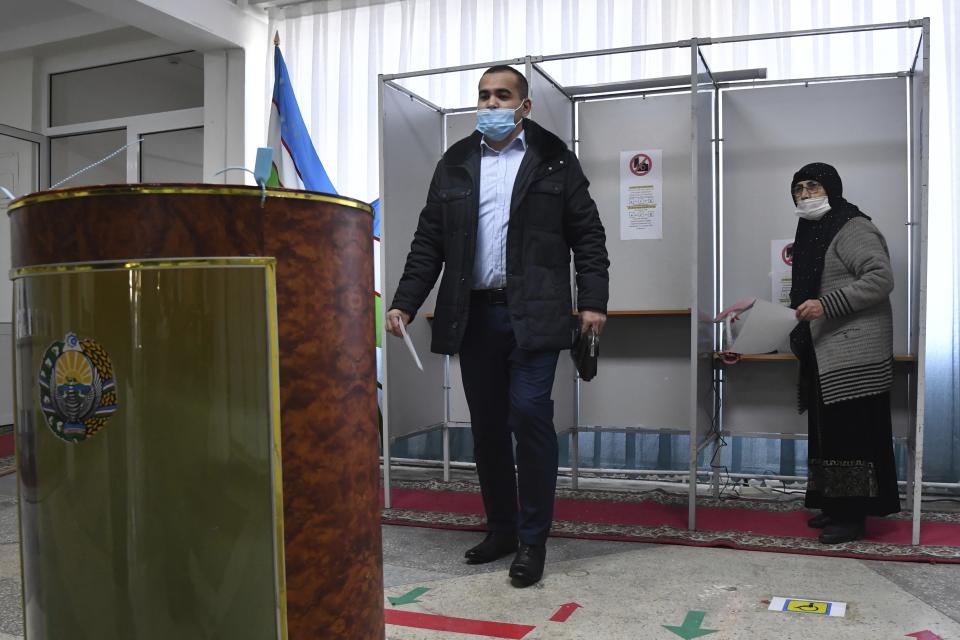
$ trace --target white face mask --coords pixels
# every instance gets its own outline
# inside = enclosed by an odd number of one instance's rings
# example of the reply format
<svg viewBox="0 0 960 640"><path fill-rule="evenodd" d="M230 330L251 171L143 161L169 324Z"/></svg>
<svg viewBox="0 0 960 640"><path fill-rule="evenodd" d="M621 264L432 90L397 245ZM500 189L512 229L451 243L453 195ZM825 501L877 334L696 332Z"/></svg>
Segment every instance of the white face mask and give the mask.
<svg viewBox="0 0 960 640"><path fill-rule="evenodd" d="M827 196L822 197L810 198L796 202L796 216L806 219L815 221L820 219L831 208Z"/></svg>

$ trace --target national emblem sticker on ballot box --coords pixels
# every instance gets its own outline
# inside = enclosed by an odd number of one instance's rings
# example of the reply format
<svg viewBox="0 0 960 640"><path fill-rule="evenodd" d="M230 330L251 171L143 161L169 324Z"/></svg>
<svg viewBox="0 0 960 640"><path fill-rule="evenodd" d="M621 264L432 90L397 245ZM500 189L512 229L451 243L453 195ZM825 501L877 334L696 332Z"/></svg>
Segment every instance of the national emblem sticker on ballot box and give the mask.
<svg viewBox="0 0 960 640"><path fill-rule="evenodd" d="M40 406L48 426L57 437L70 442L80 442L95 434L104 427L108 419L117 410L117 395L111 360L104 348L92 339L80 339L74 332L68 332L62 341L56 341L49 345L42 358L39 372Z"/></svg>

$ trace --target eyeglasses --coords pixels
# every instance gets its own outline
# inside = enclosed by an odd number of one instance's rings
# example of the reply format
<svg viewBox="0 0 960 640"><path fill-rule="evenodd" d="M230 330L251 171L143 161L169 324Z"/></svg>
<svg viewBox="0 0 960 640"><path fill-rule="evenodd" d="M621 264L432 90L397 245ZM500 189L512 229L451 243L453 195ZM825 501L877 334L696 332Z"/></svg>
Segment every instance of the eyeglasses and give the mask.
<svg viewBox="0 0 960 640"><path fill-rule="evenodd" d="M800 182L793 186L792 191L792 195L795 197L799 197L805 191L811 195L825 192L824 188L819 182L811 180Z"/></svg>

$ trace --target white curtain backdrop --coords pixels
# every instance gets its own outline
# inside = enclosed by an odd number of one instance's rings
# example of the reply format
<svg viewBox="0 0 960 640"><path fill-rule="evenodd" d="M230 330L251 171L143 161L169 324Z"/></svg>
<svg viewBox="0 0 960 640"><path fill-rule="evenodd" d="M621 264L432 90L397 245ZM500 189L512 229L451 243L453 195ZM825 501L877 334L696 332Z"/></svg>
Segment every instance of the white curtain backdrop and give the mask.
<svg viewBox="0 0 960 640"><path fill-rule="evenodd" d="M277 31L304 118L321 159L339 193L372 202L378 195L377 75L522 57L710 37L889 22L928 17L932 19L927 357L927 462L931 480L960 480L960 224L956 223L960 200L960 136L958 3L953 0L545 0L397 0L383 4L310 15L296 15L296 9L274 10L270 35ZM911 41L888 32L804 44L767 43L713 48L709 58L714 70L767 67L769 77L804 77L907 69L899 63L912 58ZM566 83L584 83L689 74L689 59L669 51L560 63L548 69ZM443 106L468 106L475 103L476 77L431 76L407 86ZM265 63L272 84L272 55Z"/></svg>

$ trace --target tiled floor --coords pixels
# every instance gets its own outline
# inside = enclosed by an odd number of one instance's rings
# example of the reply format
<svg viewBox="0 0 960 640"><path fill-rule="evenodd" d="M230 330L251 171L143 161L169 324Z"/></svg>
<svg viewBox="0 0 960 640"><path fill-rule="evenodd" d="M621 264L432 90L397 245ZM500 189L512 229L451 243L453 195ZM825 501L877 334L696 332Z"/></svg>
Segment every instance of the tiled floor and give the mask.
<svg viewBox="0 0 960 640"><path fill-rule="evenodd" d="M16 498L17 494L16 475L0 476L0 640L18 639L23 637L20 584L21 584L19 549L19 536Z"/></svg>
<svg viewBox="0 0 960 640"><path fill-rule="evenodd" d="M507 575L510 558L480 568L463 564L462 551L480 539L477 533L384 526L386 596L400 596L418 587L430 589L413 604L393 606L385 599L387 609L414 611L439 616L534 626L524 640L652 640L694 636L673 634L662 625L682 625L690 612L703 612L702 628L717 630L708 636L713 640L744 639L874 640L900 638L922 630L934 633L926 638L960 639L960 565L927 565L673 546L553 539L548 544L548 563L543 582L527 589L513 589ZM847 602L845 617L768 611L769 600L776 596ZM395 640L457 638L467 640L491 636L426 630L406 625L387 625L387 637ZM582 605L564 622L549 621L563 605L572 602Z"/></svg>
<svg viewBox="0 0 960 640"><path fill-rule="evenodd" d="M692 612L703 612L691 616L688 627L714 630L709 640L840 640L851 639L878 640L904 638L915 632L930 631L932 638L960 640L960 565L926 565L629 543L550 539L546 575L540 584L520 591L510 586L507 574L509 558L487 565L464 565L462 551L480 539L477 533L384 526L385 605L388 610L426 613L411 620L426 625L447 618L506 623L506 627L484 627L490 631L527 628L523 640L669 640L694 634L674 635L662 625L682 626ZM22 638L15 477L0 477L0 640ZM846 617L767 611L768 600L776 595L847 602ZM497 636L427 630L413 626L389 624L385 634L395 640L475 640ZM391 606L386 596L401 596L417 588L428 589L411 604ZM550 621L559 610L566 621Z"/></svg>

